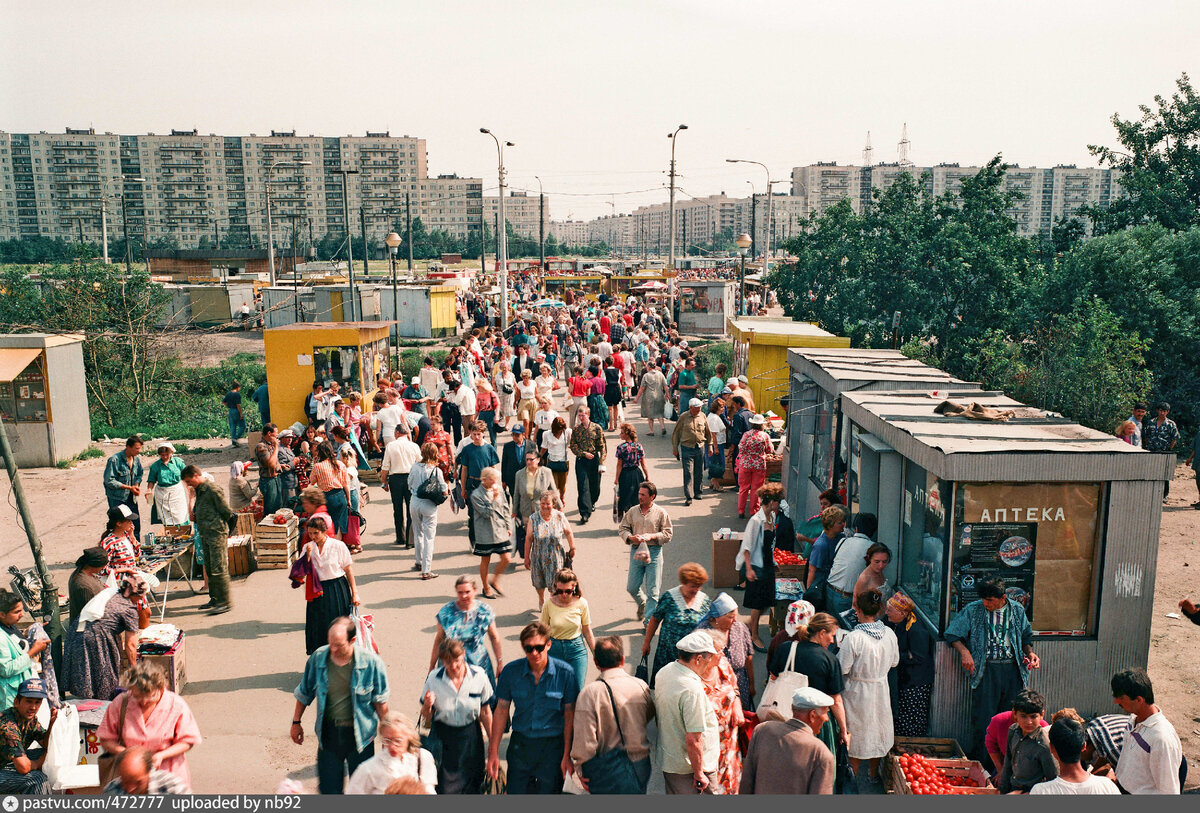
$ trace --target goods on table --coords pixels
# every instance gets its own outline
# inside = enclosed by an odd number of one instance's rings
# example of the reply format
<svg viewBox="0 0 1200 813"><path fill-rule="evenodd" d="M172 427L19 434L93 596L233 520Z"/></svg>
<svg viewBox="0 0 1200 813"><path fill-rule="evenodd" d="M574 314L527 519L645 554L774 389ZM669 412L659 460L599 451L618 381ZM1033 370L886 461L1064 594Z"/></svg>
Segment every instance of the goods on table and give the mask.
<svg viewBox="0 0 1200 813"><path fill-rule="evenodd" d="M299 521L292 512L282 508L280 512L264 517L258 526L256 534L257 566L261 569L284 569L289 567L297 552ZM282 518L277 520L282 513Z"/></svg>
<svg viewBox="0 0 1200 813"><path fill-rule="evenodd" d="M978 762L962 759L933 759L917 754L903 754L898 757L889 757L892 773L892 789L897 793L907 795L948 795L997 794L998 790L988 786L986 773Z"/></svg>
<svg viewBox="0 0 1200 813"><path fill-rule="evenodd" d="M776 548L774 552L775 573L777 578L793 578L804 579L807 573L807 559L797 554Z"/></svg>
<svg viewBox="0 0 1200 813"><path fill-rule="evenodd" d="M965 754L957 740L950 738L916 737L897 736L889 753L893 757L898 757L905 754L916 755L939 759L966 759Z"/></svg>

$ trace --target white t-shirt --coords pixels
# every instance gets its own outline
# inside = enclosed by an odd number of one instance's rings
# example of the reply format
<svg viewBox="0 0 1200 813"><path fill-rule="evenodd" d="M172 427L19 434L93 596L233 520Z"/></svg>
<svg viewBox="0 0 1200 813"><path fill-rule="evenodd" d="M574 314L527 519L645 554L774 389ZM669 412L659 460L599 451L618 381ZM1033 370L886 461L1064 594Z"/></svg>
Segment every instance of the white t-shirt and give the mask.
<svg viewBox="0 0 1200 813"><path fill-rule="evenodd" d="M856 534L845 539L838 548L828 578L828 584L844 592L852 592L859 576L865 568L864 557L868 548L873 544L870 538Z"/></svg>
<svg viewBox="0 0 1200 813"><path fill-rule="evenodd" d="M713 435L715 443L723 445L726 441L726 426L719 416L715 414L709 413L706 418L709 428Z"/></svg>
<svg viewBox="0 0 1200 813"><path fill-rule="evenodd" d="M461 415L474 415L476 412L476 399L475 392L470 388L463 385L458 390L453 399L454 403L458 404Z"/></svg>
<svg viewBox="0 0 1200 813"><path fill-rule="evenodd" d="M535 400L537 392L536 384L531 380L527 385L523 380L516 382L516 389L519 400Z"/></svg>
<svg viewBox="0 0 1200 813"><path fill-rule="evenodd" d="M1029 790L1029 795L1121 795L1115 783L1106 777L1098 776L1089 776L1084 782L1078 783L1068 782L1060 777L1035 785Z"/></svg>
<svg viewBox="0 0 1200 813"><path fill-rule="evenodd" d="M569 428L564 430L560 438L555 438L552 432L547 432L543 435L541 447L547 451L548 459L558 462L567 461L567 446L571 437L571 431Z"/></svg>
<svg viewBox="0 0 1200 813"><path fill-rule="evenodd" d="M559 415L556 410L551 409L549 410L539 410L535 413L533 422L536 429L549 431L552 423Z"/></svg>
<svg viewBox="0 0 1200 813"><path fill-rule="evenodd" d="M350 778L344 793L352 795L382 795L394 780L407 776L418 777L425 785L427 793L433 794L437 780L437 769L432 755L427 749L420 749L419 754L406 753L394 758L388 753L378 753L358 766Z"/></svg>
<svg viewBox="0 0 1200 813"><path fill-rule="evenodd" d="M376 416L380 426L382 440L385 445L395 440L395 429L404 419L405 410L402 403L397 404L389 405L379 410Z"/></svg>
<svg viewBox="0 0 1200 813"><path fill-rule="evenodd" d="M305 549L309 554L318 578L323 581L330 580L344 576L345 572L344 568L350 566L352 562L351 554L344 543L331 537L327 537L323 551L319 551L315 543L311 542L306 544Z"/></svg>
<svg viewBox="0 0 1200 813"><path fill-rule="evenodd" d="M555 377L552 375L539 375L534 381L537 397L550 397L557 382Z"/></svg>

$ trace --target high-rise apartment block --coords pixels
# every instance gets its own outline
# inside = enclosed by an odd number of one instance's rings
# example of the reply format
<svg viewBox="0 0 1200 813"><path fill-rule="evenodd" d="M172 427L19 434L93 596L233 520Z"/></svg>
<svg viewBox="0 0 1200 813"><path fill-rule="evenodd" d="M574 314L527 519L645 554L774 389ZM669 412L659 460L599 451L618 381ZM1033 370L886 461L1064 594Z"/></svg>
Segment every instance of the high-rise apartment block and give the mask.
<svg viewBox="0 0 1200 813"><path fill-rule="evenodd" d="M129 232L147 240L170 239L187 249L236 235L258 246L266 244L268 191L277 246L346 232L348 212L351 230L358 236L365 220L368 239L379 239L404 218L406 192L410 199L413 217L420 217L428 230L441 229L463 239L479 229L482 210L482 179L447 175L429 177L425 139L383 133L340 137L298 136L294 131L248 136L201 135L195 130L131 136L96 133L90 129L57 133L17 134L0 132L0 239L39 236L100 242L102 209L106 212L110 239L122 235L127 215ZM346 177L346 199L339 169L357 170Z"/></svg>
<svg viewBox="0 0 1200 813"><path fill-rule="evenodd" d="M514 233L525 238L538 239L543 222L540 218L544 217L544 228L547 235L551 232L550 211L548 198L545 203L544 214L540 212L540 196L511 190L504 200L506 221L512 225ZM499 196L484 196L483 203L485 217L490 229L494 229L498 222L499 208Z"/></svg>

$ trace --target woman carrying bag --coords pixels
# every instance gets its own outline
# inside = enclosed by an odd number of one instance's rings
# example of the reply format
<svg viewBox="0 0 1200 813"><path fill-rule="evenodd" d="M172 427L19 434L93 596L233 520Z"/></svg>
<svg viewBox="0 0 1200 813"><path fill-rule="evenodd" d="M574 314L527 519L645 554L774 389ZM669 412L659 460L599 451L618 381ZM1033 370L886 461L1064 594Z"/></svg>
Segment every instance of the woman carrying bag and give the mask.
<svg viewBox="0 0 1200 813"><path fill-rule="evenodd" d="M439 752L437 779L437 794L479 794L486 774L485 763L486 754L481 726L490 730L493 689L488 675L482 668L467 661L463 644L458 639L446 638L438 647L439 664L426 678L422 695L421 721L431 728L426 742Z"/></svg>
<svg viewBox="0 0 1200 813"><path fill-rule="evenodd" d="M439 451L435 444L427 442L421 446L421 461L412 465L408 480L411 495L409 505L412 522L416 561L413 568L420 571L422 581L436 578L438 574L431 571L438 516L438 505L449 497L449 488L438 465Z"/></svg>

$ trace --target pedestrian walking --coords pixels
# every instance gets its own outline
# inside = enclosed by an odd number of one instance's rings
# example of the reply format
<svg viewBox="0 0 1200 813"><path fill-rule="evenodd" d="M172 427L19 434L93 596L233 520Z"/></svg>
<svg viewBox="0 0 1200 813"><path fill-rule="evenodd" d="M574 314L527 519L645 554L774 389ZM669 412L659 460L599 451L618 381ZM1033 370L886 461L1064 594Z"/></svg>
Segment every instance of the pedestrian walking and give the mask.
<svg viewBox="0 0 1200 813"><path fill-rule="evenodd" d="M605 461L607 450L604 432L601 428L590 420L590 416L585 412L579 414L579 422L575 430L569 433L568 448L575 457L575 467L578 495L577 501L581 525L587 523L591 516L599 499L601 488L601 468Z"/></svg>
<svg viewBox="0 0 1200 813"><path fill-rule="evenodd" d="M414 547L415 532L412 528L411 508L412 492L409 481L412 468L422 457L422 450L411 440L406 423L402 421L395 426L392 438L385 448L380 470L381 486L391 499L395 539L395 544L408 548ZM434 445L434 457L437 458L437 447ZM433 519L436 523L436 506Z"/></svg>
<svg viewBox="0 0 1200 813"><path fill-rule="evenodd" d="M774 451L770 436L764 431L765 419L762 415L755 415L749 419L749 431L742 435L739 441L736 468L738 475L738 516L743 519L748 512L753 515L758 509L759 499L757 491L765 482L767 462L766 458Z"/></svg>
<svg viewBox="0 0 1200 813"><path fill-rule="evenodd" d="M584 688L587 668L588 650L594 650L595 642L591 628L590 610L587 600L583 598L578 579L574 571L568 568L561 568L554 575L550 599L542 605L540 619L550 631L551 641L550 655L570 665L575 674L578 692Z"/></svg>
<svg viewBox="0 0 1200 813"><path fill-rule="evenodd" d="M682 462L683 470L683 489L685 505L691 505L693 499L701 499L705 455L711 451L713 444L713 437L705 416L700 413L704 403L699 398L692 398L688 404L688 411L681 415L676 423L672 437L673 456Z"/></svg>
<svg viewBox="0 0 1200 813"><path fill-rule="evenodd" d="M679 585L663 595L651 613L647 613L647 622L642 645L642 656L649 655L652 641L657 631L658 639L649 684L654 688L656 674L675 659L677 642L694 630L707 614L711 603L710 597L700 589L709 579L709 573L698 563L688 562L681 566L677 573Z"/></svg>
<svg viewBox="0 0 1200 813"><path fill-rule="evenodd" d="M614 517L618 522L630 508L637 504L637 494L641 483L649 478L645 460L645 449L638 441L637 431L631 423L622 423L619 428L619 435L622 441L615 450L616 468L615 475L616 487L614 513Z"/></svg>
<svg viewBox="0 0 1200 813"><path fill-rule="evenodd" d="M430 480L443 496L442 502L449 496L449 487L438 465L438 447L428 442L420 447L421 459L412 465L406 482L411 494L409 506L411 534L415 548L415 560L412 570L419 570L422 580L436 578L438 574L432 571L432 565L437 529L439 501L421 496Z"/></svg>
<svg viewBox="0 0 1200 813"><path fill-rule="evenodd" d="M483 737L483 730L491 731L491 702L494 696L493 682L482 668L468 662L462 642L452 638L443 640L437 649L438 664L427 677L423 688L421 716L424 723L430 726L430 736L441 745L441 755L438 761L436 792L442 795L479 794L486 771L486 752Z"/></svg>
<svg viewBox="0 0 1200 813"><path fill-rule="evenodd" d="M511 537L513 529L510 501L500 485L499 470L490 465L480 472L480 485L470 494L470 503L474 508L474 515L470 521L475 530L471 553L480 557L479 573L481 582L485 585L484 597L490 599L503 594L499 587L499 581L509 564L512 547ZM495 555L499 557L495 572L489 577L490 558ZM482 437L482 424L477 423L479 436Z"/></svg>
<svg viewBox="0 0 1200 813"><path fill-rule="evenodd" d="M751 737L743 767L739 794L818 795L832 795L836 773L835 757L828 748L815 734L828 721L833 698L812 686L793 691L791 700L792 718L787 721L765 721L757 724Z"/></svg>
<svg viewBox="0 0 1200 813"><path fill-rule="evenodd" d="M630 547L629 572L627 582L627 591L637 604L637 619L640 623L648 616L653 615L661 594L662 572L662 546L670 542L673 532L670 518L661 506L656 505L657 489L655 484L648 480L640 483L637 494L637 504L626 511L618 527L618 534L624 543ZM642 545L647 546L644 551L640 550Z"/></svg>
<svg viewBox="0 0 1200 813"><path fill-rule="evenodd" d="M560 508L557 492L552 487L541 492L538 501L538 510L531 513L525 523L524 553L524 563L538 596L538 611L544 606L545 590L552 588L555 576L562 568L571 566L576 552L575 539L569 523Z"/></svg>
<svg viewBox="0 0 1200 813"><path fill-rule="evenodd" d="M720 792L717 783L719 744L719 730L715 710L705 691L701 675L707 671L712 661L720 657L709 634L703 631L695 631L679 639L677 657L664 666L653 693L656 720L659 728L658 761L663 772L667 794L715 794Z"/></svg>

